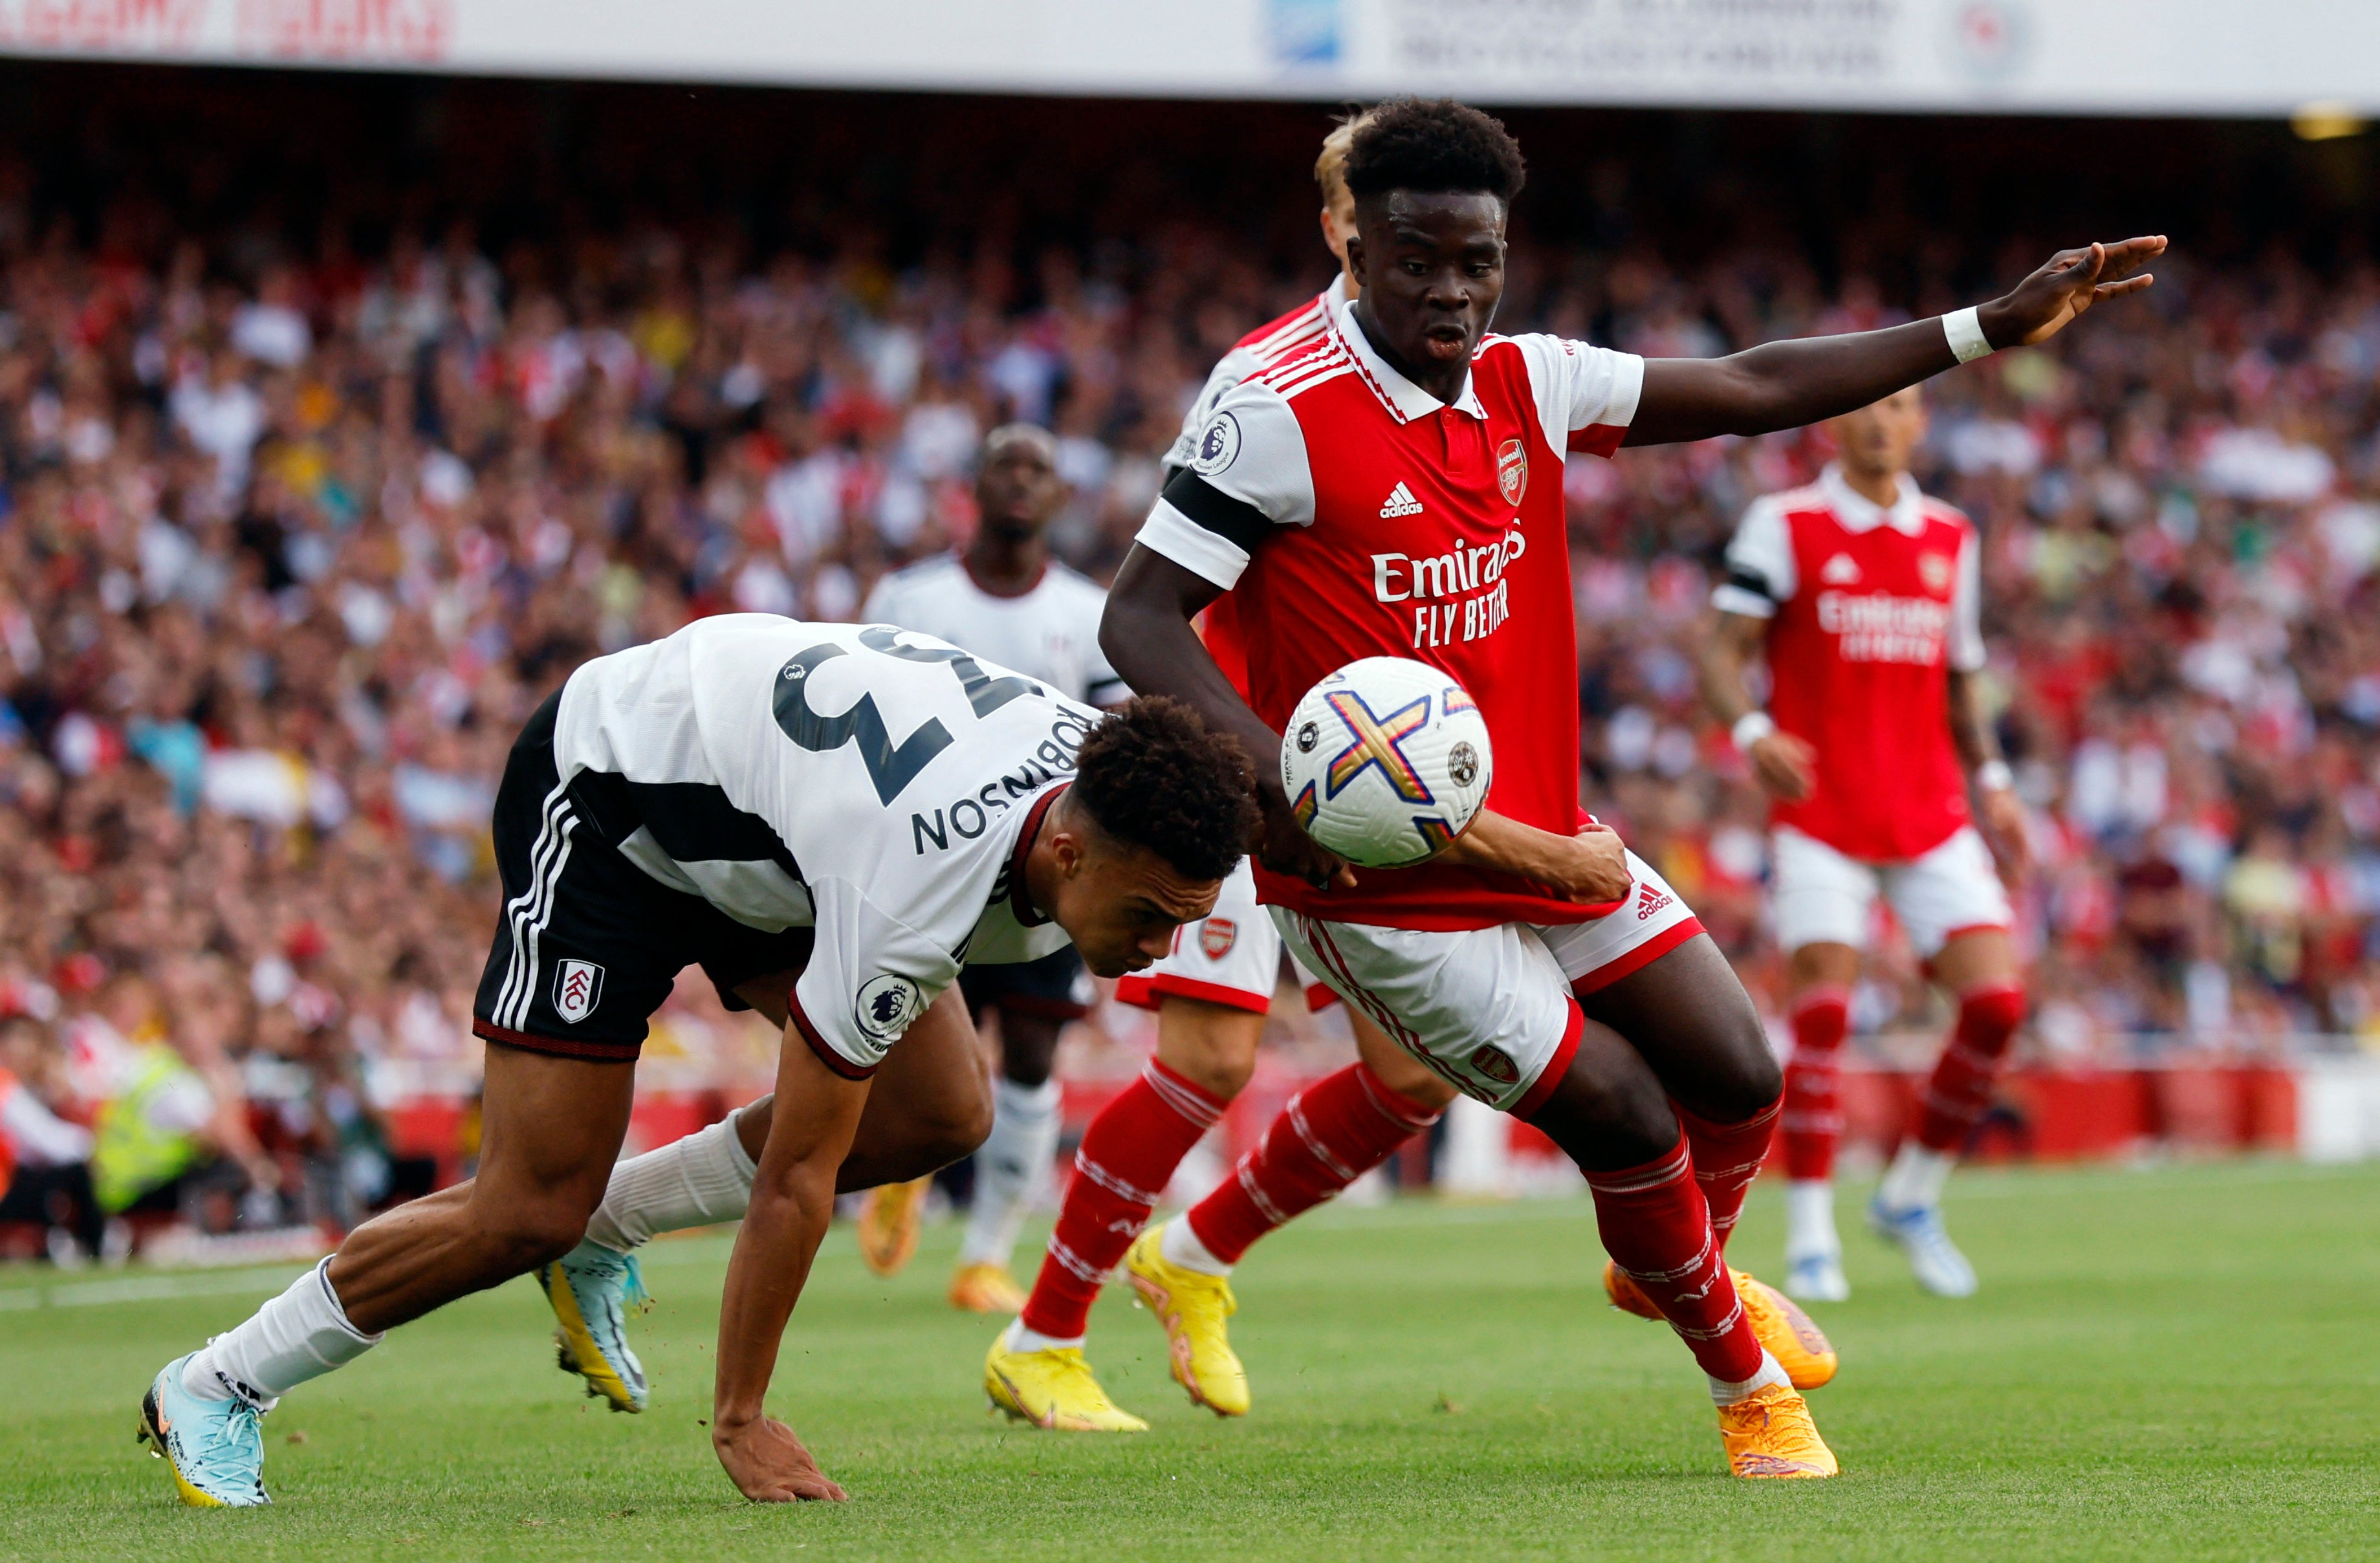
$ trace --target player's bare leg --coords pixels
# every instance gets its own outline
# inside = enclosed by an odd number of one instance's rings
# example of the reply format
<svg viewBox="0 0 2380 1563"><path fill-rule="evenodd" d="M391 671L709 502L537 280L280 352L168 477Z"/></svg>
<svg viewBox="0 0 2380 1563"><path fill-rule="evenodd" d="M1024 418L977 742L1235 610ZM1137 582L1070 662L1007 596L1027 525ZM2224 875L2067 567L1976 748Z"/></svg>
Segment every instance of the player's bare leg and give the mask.
<svg viewBox="0 0 2380 1563"><path fill-rule="evenodd" d="M1930 975L1955 997L1958 1011L1954 1030L1925 1086L1912 1132L1903 1139L1870 1207L1871 1225L1903 1250L1922 1288L1939 1296L1971 1296L1977 1285L1973 1267L1947 1235L1939 1211L1943 1185L1990 1101L1995 1081L2026 1006L2013 939L2005 928L1982 928L1952 936L1930 963Z"/></svg>
<svg viewBox="0 0 2380 1563"><path fill-rule="evenodd" d="M168 1460L185 1501L210 1508L265 1503L258 1418L298 1385L346 1364L377 1343L386 1330L557 1257L577 1242L625 1132L633 1090L633 1065L560 1058L492 1043L486 1051L480 1174L472 1182L405 1206L358 1228L332 1256L232 1330L166 1367L143 1399L141 1431Z"/></svg>
<svg viewBox="0 0 2380 1563"><path fill-rule="evenodd" d="M1058 1137L1061 1093L1050 1073L1063 1022L1003 1002L999 1011L1000 1071L993 1087L994 1114L990 1133L975 1154L975 1182L949 1299L953 1305L968 1312L1014 1315L1026 1300L1011 1271L1012 1255L1024 1220L1050 1169Z"/></svg>
<svg viewBox="0 0 2380 1563"><path fill-rule="evenodd" d="M1789 958L1789 1013L1796 1042L1785 1072L1785 1097L1780 1126L1787 1186L1786 1291L1797 1300L1840 1302L1850 1297L1835 1217L1832 1172L1843 1125L1840 1101L1840 1057L1848 1031L1850 999L1860 971L1860 952L1850 944L1818 940L1794 949Z"/></svg>

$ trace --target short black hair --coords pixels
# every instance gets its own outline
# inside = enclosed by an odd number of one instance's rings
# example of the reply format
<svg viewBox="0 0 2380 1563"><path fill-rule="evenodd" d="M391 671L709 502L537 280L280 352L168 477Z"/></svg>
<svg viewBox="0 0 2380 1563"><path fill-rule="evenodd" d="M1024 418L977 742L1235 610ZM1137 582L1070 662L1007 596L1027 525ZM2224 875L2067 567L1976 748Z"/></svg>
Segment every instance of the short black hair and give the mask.
<svg viewBox="0 0 2380 1563"><path fill-rule="evenodd" d="M1525 166L1519 146L1499 119L1454 100L1403 97L1378 105L1358 125L1345 163L1344 176L1349 191L1359 200L1401 188L1422 192L1486 191L1510 205L1525 183Z"/></svg>
<svg viewBox="0 0 2380 1563"><path fill-rule="evenodd" d="M1126 843L1148 847L1188 880L1218 881L1229 875L1243 854L1259 822L1253 767L1244 746L1232 735L1209 728L1192 706L1167 697L1138 697L1097 724L1079 748L1073 796L1102 830Z"/></svg>

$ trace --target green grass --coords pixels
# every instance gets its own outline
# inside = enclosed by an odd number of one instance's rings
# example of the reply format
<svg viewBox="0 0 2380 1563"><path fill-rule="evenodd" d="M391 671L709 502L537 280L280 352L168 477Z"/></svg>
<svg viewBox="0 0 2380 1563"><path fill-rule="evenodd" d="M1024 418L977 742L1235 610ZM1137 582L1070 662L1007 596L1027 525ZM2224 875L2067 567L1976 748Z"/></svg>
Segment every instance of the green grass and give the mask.
<svg viewBox="0 0 2380 1563"><path fill-rule="evenodd" d="M1978 1173L1954 1183L1949 1217L1986 1282L1963 1304L1920 1298L1894 1254L1847 1231L1856 1301L1824 1312L1846 1366L1813 1402L1846 1471L1835 1483L1738 1483L1726 1477L1701 1380L1668 1332L1601 1307L1588 1203L1329 1210L1269 1242L1243 1269L1236 1336L1255 1377L1256 1414L1231 1425L1189 1408L1167 1380L1156 1327L1113 1290L1095 1316L1091 1353L1115 1398L1156 1424L1141 1438L1041 1435L987 1419L977 1378L992 1326L942 1305L952 1230L930 1231L917 1262L890 1283L868 1278L838 1230L790 1334L776 1400L856 1501L764 1510L737 1500L706 1444L710 1350L725 1238L658 1244L647 1272L661 1302L639 1334L657 1387L649 1415L606 1415L553 1370L538 1296L518 1282L410 1326L351 1369L297 1393L267 1421L274 1508L248 1513L184 1511L130 1435L140 1387L164 1360L239 1319L288 1270L195 1278L208 1295L11 1308L26 1286L89 1284L18 1271L0 1277L0 1557L286 1558L1294 1557L1302 1562L1401 1557L1811 1558L2380 1557L2380 1171L2238 1163L2131 1172ZM1737 1257L1773 1270L1779 1201L1765 1185L1746 1218Z"/></svg>

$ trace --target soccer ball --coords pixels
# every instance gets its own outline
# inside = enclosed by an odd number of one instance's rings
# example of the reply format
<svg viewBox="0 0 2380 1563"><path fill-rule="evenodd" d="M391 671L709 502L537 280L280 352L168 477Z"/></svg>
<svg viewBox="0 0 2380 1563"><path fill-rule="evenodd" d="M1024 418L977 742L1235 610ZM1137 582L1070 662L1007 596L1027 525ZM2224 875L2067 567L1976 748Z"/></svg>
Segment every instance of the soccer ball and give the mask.
<svg viewBox="0 0 2380 1563"><path fill-rule="evenodd" d="M1436 855L1466 829L1490 789L1493 754L1486 723L1467 692L1445 672L1414 660L1378 656L1354 661L1325 677L1301 698L1287 725L1280 756L1282 780L1299 822L1317 842L1358 866L1383 868L1413 866Z"/></svg>

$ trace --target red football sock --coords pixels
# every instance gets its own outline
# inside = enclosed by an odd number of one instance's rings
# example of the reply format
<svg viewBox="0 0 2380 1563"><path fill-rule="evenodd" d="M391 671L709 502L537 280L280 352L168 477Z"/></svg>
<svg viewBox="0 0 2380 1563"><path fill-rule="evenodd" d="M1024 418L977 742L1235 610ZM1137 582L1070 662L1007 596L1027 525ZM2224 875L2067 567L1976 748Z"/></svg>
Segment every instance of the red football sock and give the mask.
<svg viewBox="0 0 2380 1563"><path fill-rule="evenodd" d="M1848 1024L1848 992L1840 987L1817 987L1805 992L1790 1017L1795 1037L1795 1048L1786 1067L1781 1124L1785 1170L1792 1181L1824 1181L1830 1178L1843 1123L1839 1098L1840 1056Z"/></svg>
<svg viewBox="0 0 2380 1563"><path fill-rule="evenodd" d="M1695 1180L1703 1194L1713 1231L1722 1252L1737 1221L1747 1193L1764 1163L1779 1117L1782 1097L1756 1114L1736 1123L1720 1123L1700 1118L1672 1101L1671 1105L1688 1141Z"/></svg>
<svg viewBox="0 0 2380 1563"><path fill-rule="evenodd" d="M1440 1114L1390 1089L1359 1060L1293 1096L1259 1144L1241 1158L1232 1175L1186 1214L1193 1232L1208 1252L1225 1264L1234 1264L1256 1240L1318 1204L1335 1196L1362 1174L1383 1162L1410 1137L1433 1124Z"/></svg>
<svg viewBox="0 0 2380 1563"><path fill-rule="evenodd" d="M1105 1279L1142 1228L1177 1166L1220 1117L1227 1103L1152 1058L1141 1076L1097 1114L1086 1130L1045 1258L1021 1317L1026 1329L1059 1339L1078 1339L1086 1332L1088 1313Z"/></svg>
<svg viewBox="0 0 2380 1563"><path fill-rule="evenodd" d="M1920 1145L1929 1150L1954 1155L1961 1151L1972 1130L1989 1105L1995 1080L2009 1045L2026 1011L2023 989L2012 985L1974 989L1961 995L1954 1034L1934 1070L1921 1105L1917 1135Z"/></svg>
<svg viewBox="0 0 2380 1563"><path fill-rule="evenodd" d="M1673 1150L1656 1160L1628 1169L1584 1173L1594 1197L1599 1233L1608 1254L1658 1308L1709 1376L1732 1383L1747 1381L1761 1370L1763 1351L1747 1321L1713 1230L1684 1135Z"/></svg>

